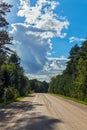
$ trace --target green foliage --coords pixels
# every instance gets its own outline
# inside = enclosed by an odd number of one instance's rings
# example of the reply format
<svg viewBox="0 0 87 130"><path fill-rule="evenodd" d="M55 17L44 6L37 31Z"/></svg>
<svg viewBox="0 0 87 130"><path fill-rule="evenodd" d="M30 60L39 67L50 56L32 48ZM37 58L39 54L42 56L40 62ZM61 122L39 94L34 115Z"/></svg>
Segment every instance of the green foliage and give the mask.
<svg viewBox="0 0 87 130"><path fill-rule="evenodd" d="M54 93L62 94L63 95L68 96L82 100L87 100L87 41L86 41L81 45L83 46L79 47L76 45L72 48L70 52L69 61L67 63L66 69L64 71L62 75L59 75L51 79L51 81L49 87L49 92Z"/></svg>
<svg viewBox="0 0 87 130"><path fill-rule="evenodd" d="M45 81L42 82L35 79L31 80L30 81L30 86L32 91L41 93L42 92L43 93L48 92L48 83Z"/></svg>
<svg viewBox="0 0 87 130"><path fill-rule="evenodd" d="M9 100L15 100L19 95L19 94L18 90L12 87L7 87L9 88L4 88L3 101L6 102Z"/></svg>
<svg viewBox="0 0 87 130"><path fill-rule="evenodd" d="M11 52L9 51L11 50L7 47L5 46L11 44L12 44L12 37L10 37L8 32L7 31L7 30L9 23L6 21L5 16L9 11L10 13L10 9L12 6L4 2L2 1L4 0L0 1L0 65L2 65L4 61L5 60L6 60L7 53Z"/></svg>
<svg viewBox="0 0 87 130"><path fill-rule="evenodd" d="M7 21L5 17L8 12L10 12L10 9L12 6L6 3L2 1L0 1L0 102L7 102L9 100L14 100L19 96L23 96L27 95L30 91L30 87L29 80L24 74L23 68L20 65L20 59L18 55L13 51L9 49L6 45L12 44L12 36L11 38L7 30L8 28L9 23Z"/></svg>
<svg viewBox="0 0 87 130"><path fill-rule="evenodd" d="M8 59L9 64L15 64L17 68L18 67L20 66L20 59L16 53L15 51Z"/></svg>
<svg viewBox="0 0 87 130"><path fill-rule="evenodd" d="M10 99L15 99L18 95L21 96L25 96L29 94L30 92L30 85L29 80L24 74L23 68L19 65L21 64L16 64L20 62L17 61L17 63L15 62L16 63L12 62L10 63L6 61L6 63L2 64L1 68L0 69L1 73L0 74L0 101L6 100L6 101Z"/></svg>
<svg viewBox="0 0 87 130"><path fill-rule="evenodd" d="M30 82L28 78L22 74L20 72L19 76L18 87L19 93L20 91L20 96L25 96L29 94L30 92L30 83L28 82Z"/></svg>

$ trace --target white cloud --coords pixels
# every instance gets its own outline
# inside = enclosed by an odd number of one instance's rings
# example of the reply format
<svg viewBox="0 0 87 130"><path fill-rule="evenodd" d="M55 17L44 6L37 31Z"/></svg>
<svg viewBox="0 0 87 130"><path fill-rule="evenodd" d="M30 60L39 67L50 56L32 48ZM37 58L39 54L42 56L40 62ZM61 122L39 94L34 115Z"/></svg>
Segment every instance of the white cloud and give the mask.
<svg viewBox="0 0 87 130"><path fill-rule="evenodd" d="M15 45L14 45L16 50L21 58L22 64L24 67L27 73L29 73L32 75L39 74L40 77L42 72L43 72L43 76L45 72L45 77L50 77L60 72L65 68L65 63L63 66L61 63L64 61L60 60L62 62L60 63L57 62L58 59L48 59L47 57L49 53L50 55L50 49L52 49L51 37L52 38L56 37L63 38L66 36L66 31L65 33L61 33L63 29L67 29L69 25L69 23L65 17L61 16L62 20L60 20L59 16L53 12L53 11L59 3L52 0L53 1L47 0L38 0L35 6L31 6L31 3L27 0L20 0L19 10L17 14L20 17L24 17L25 19L24 23L16 23L12 25L13 28L11 32L16 42L17 41Z"/></svg>
<svg viewBox="0 0 87 130"><path fill-rule="evenodd" d="M87 39L81 38L80 38L72 36L72 37L69 38L69 42L71 43L76 42L82 42L86 40Z"/></svg>
<svg viewBox="0 0 87 130"><path fill-rule="evenodd" d="M18 13L18 16L21 16L26 18L26 20L25 21L31 24L34 22L35 24L37 20L38 23L39 21L42 17L46 16L46 15L47 10L50 14L52 11L53 10L54 10L59 3L60 2L56 2L48 0L38 0L36 4L37 5L32 7L30 2L28 2L28 0L23 1L25 0L20 0L20 9ZM50 5L48 9L46 6L48 5Z"/></svg>
<svg viewBox="0 0 87 130"><path fill-rule="evenodd" d="M59 5L59 2L52 1L48 0L38 0L36 4L36 6L31 6L30 2L27 1L29 0L20 0L20 9L17 14L19 15L17 16L25 17L25 21L28 25L41 29L45 31L47 31L42 34L42 37L46 38L49 37L51 38L56 36L62 38L64 38L66 35L66 33L61 33L62 29L65 29L63 28L67 29L69 25L69 23L65 18L64 21L62 21L58 20L57 15L53 13L53 10L57 7L55 6Z"/></svg>
<svg viewBox="0 0 87 130"><path fill-rule="evenodd" d="M59 58L48 58L48 71L57 71L62 72L66 67L66 62L69 60L67 58L63 57Z"/></svg>
<svg viewBox="0 0 87 130"><path fill-rule="evenodd" d="M27 74L25 75L29 77L29 79L37 79L41 81L45 81L44 80L48 82L49 82L50 78L48 75L44 74L35 74L37 75L33 74Z"/></svg>
<svg viewBox="0 0 87 130"><path fill-rule="evenodd" d="M35 79L35 78L42 81L45 80L48 82L50 81L51 77L55 76L62 73L65 68L66 68L66 64L68 60L67 58L63 57L59 58L48 58L48 60L45 66L44 65L44 69L42 70L37 74L27 74L27 76L31 79Z"/></svg>

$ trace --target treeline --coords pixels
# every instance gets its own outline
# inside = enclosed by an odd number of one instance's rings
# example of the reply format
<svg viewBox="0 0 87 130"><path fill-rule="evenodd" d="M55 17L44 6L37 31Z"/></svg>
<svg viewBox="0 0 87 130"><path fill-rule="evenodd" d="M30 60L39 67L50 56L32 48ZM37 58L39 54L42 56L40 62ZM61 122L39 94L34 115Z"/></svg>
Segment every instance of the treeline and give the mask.
<svg viewBox="0 0 87 130"><path fill-rule="evenodd" d="M37 93L47 93L48 92L48 88L49 84L45 81L42 82L37 80L38 79L32 79L34 80L30 80L30 82L31 90Z"/></svg>
<svg viewBox="0 0 87 130"><path fill-rule="evenodd" d="M16 53L12 54L10 55L12 56L7 57L0 66L0 102L4 102L3 101L5 102L9 100L14 100L18 97L21 96L25 96L29 94L30 92L30 87L29 80L24 74L23 68L20 65L20 60Z"/></svg>
<svg viewBox="0 0 87 130"><path fill-rule="evenodd" d="M77 45L76 45L71 49L68 63L67 64L66 68L62 74L52 78L49 86L49 92L63 95L79 99L80 100L82 100L87 101L87 41L83 42L83 43L81 47L80 47Z"/></svg>
<svg viewBox="0 0 87 130"><path fill-rule="evenodd" d="M2 1L0 1L0 103L3 102L7 102L11 100L15 100L16 98L20 96L24 96L28 95L31 91L32 90L36 92L47 92L47 84L46 82L42 82L35 80L31 80L31 81L25 76L24 71L20 64L20 59L16 53L10 49L9 48L9 44L12 45L12 42L13 38L9 35L8 31L8 27L9 23L7 21L5 17L8 12L10 12L10 9L12 6L6 3Z"/></svg>
<svg viewBox="0 0 87 130"><path fill-rule="evenodd" d="M8 47L10 43L11 46L13 38L9 35L8 31L7 31L9 23L7 21L5 17L8 12L10 12L10 9L12 6L2 1L0 1L0 102L7 102L9 100L13 100L20 96L23 96L27 95L30 91L30 86L28 78L24 75L24 73L23 69L20 65L20 59L15 52L11 50Z"/></svg>

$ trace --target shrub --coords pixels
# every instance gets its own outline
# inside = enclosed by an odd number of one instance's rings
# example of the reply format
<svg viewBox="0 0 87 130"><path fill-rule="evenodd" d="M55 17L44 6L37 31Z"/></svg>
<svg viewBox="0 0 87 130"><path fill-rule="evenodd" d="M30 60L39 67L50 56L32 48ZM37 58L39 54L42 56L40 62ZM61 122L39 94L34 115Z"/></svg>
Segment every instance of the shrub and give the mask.
<svg viewBox="0 0 87 130"><path fill-rule="evenodd" d="M4 93L3 98L4 102L6 102L10 100L15 100L19 95L19 94L18 90L12 87L9 87L4 89Z"/></svg>

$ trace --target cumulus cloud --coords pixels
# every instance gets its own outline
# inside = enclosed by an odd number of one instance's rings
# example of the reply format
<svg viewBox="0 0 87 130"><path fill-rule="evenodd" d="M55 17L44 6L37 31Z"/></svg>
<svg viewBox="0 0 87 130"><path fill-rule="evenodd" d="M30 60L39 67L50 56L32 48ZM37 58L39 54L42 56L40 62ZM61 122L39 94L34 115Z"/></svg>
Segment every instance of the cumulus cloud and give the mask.
<svg viewBox="0 0 87 130"><path fill-rule="evenodd" d="M62 38L66 36L66 33L61 33L62 29L65 29L63 28L67 29L69 25L69 23L65 18L63 21L58 20L57 15L53 13L53 10L57 7L55 6L59 5L59 2L52 1L48 0L38 0L36 4L37 5L32 7L29 1L28 3L28 0L20 0L20 9L17 14L17 15L21 17L25 17L25 23L31 26L35 27L39 29L44 30L44 34L43 32L42 37L46 38L50 37L48 38L56 37L54 36L60 37Z"/></svg>
<svg viewBox="0 0 87 130"><path fill-rule="evenodd" d="M80 38L72 36L72 37L69 38L69 42L71 43L76 42L82 42L86 40L87 39L81 38Z"/></svg>
<svg viewBox="0 0 87 130"><path fill-rule="evenodd" d="M69 24L68 20L64 17L64 19L61 15L59 19L59 16L53 12L55 9L59 4L60 3L53 0L52 1L48 0L38 0L36 3L36 5L31 5L31 2L28 0L18 0L20 1L19 10L17 14L20 17L26 18L25 19L24 23L16 23L12 25L13 29L12 29L11 33L14 37L15 41L16 41L15 48L21 58L22 62L22 64L24 67L26 72L27 72L33 75L34 74L38 73L40 76L40 72L41 74L43 70L45 73L47 68L47 74L49 69L50 70L51 70L51 74L53 70L52 69L57 70L58 68L59 70L58 65L54 59L53 60L55 61L51 61L51 60L47 58L52 47L51 38L57 37L62 38L63 38L66 36L66 32L62 34L62 30L68 28Z"/></svg>
<svg viewBox="0 0 87 130"><path fill-rule="evenodd" d="M50 40L48 39L42 39L40 35L35 33L39 32L38 31L38 29L37 28L33 28L29 26L27 26L24 24L14 24L13 27L14 28L11 33L14 34L14 39L16 39L17 43L15 45L16 50L20 56L22 61L22 65L24 66L25 70L31 73L34 73L39 72L37 71L43 69L43 67L45 64L47 60L47 53L49 49L50 51L51 45ZM31 33L28 32L30 31Z"/></svg>
<svg viewBox="0 0 87 130"><path fill-rule="evenodd" d="M68 60L67 58L63 57L59 58L48 58L49 63L48 61L47 63L44 67L44 69L39 72L39 73L35 75L36 74L27 74L27 75L30 79L34 79L35 78L42 81L45 80L48 82L50 81L51 77L55 76L62 73L65 68L66 68L66 64Z"/></svg>

